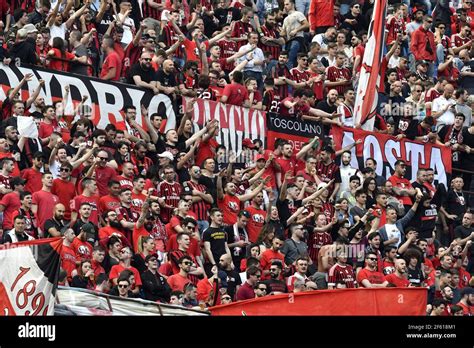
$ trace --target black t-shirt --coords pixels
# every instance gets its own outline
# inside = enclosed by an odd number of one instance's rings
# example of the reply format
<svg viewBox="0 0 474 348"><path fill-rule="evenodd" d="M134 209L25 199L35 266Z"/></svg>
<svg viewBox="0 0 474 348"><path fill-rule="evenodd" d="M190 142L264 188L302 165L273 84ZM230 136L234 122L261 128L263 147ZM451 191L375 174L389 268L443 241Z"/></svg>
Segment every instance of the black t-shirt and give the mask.
<svg viewBox="0 0 474 348"><path fill-rule="evenodd" d="M468 90L469 94L470 94L474 93L474 77L470 76L461 76L459 82L459 86L464 89ZM474 61L470 60L469 62L465 63L461 69L461 72L474 72Z"/></svg>
<svg viewBox="0 0 474 348"><path fill-rule="evenodd" d="M467 211L467 202L462 192L458 193L453 190L449 190L444 205L445 208L448 213L451 214L457 215L458 218L455 220L459 223L461 222L463 214Z"/></svg>
<svg viewBox="0 0 474 348"><path fill-rule="evenodd" d="M211 178L207 176L203 175L202 174L198 181L198 183L203 185L207 187L207 191L213 198L214 202L213 206L217 206L217 185L216 187L217 179L215 178Z"/></svg>
<svg viewBox="0 0 474 348"><path fill-rule="evenodd" d="M463 165L463 169L469 171L474 171L474 154L469 154L466 152L461 152L461 160ZM468 128L469 127L464 127L462 131L462 144L467 145L471 148L474 148L474 134L469 133Z"/></svg>
<svg viewBox="0 0 474 348"><path fill-rule="evenodd" d="M286 226L286 221L290 218L292 214L289 208L290 204L290 200L286 199L282 201L279 199L277 199L276 205L279 215L281 223L282 221L283 226ZM297 209L302 206L302 201L300 200L294 200L293 203L294 208Z"/></svg>
<svg viewBox="0 0 474 348"><path fill-rule="evenodd" d="M84 222L79 218L74 224L72 227L76 236L78 236L81 232L81 227L87 222ZM94 237L95 240L98 240L98 231L97 226L94 225L95 234Z"/></svg>
<svg viewBox="0 0 474 348"><path fill-rule="evenodd" d="M468 228L465 227L461 225L459 226L457 226L454 230L455 238L458 238L463 239L467 237L474 231L474 227L472 226ZM472 244L470 248L470 253L472 259L474 256L474 244Z"/></svg>
<svg viewBox="0 0 474 348"><path fill-rule="evenodd" d="M415 267L415 269L413 269L409 267L407 267L408 280L409 280L412 285L420 288L425 278L423 274L423 273L419 267Z"/></svg>
<svg viewBox="0 0 474 348"><path fill-rule="evenodd" d="M215 262L218 263L220 256L226 253L225 244L226 246L227 234L223 228L210 227L204 231L203 236L203 242L210 242L211 250Z"/></svg>
<svg viewBox="0 0 474 348"><path fill-rule="evenodd" d="M233 261L234 264L237 269L240 270L240 266L241 260L245 258L246 251L245 247L231 247L230 249ZM227 243L230 244L234 243L236 241L235 239L234 230L234 226L226 226L224 230L227 234ZM238 227L238 231L240 239L245 241L245 233L243 229L239 228Z"/></svg>
<svg viewBox="0 0 474 348"><path fill-rule="evenodd" d="M155 144L156 150L158 154L163 153L161 152L167 151L171 152L176 160L177 156L180 152L185 152L185 143L179 142L175 144L177 145L171 145L160 138L159 137L157 141Z"/></svg>
<svg viewBox="0 0 474 348"><path fill-rule="evenodd" d="M50 219L45 222L44 226L45 238L49 238L52 237L49 232L49 229L54 228L59 232L61 232L61 229L66 226L69 225L69 221L65 220L59 221L59 222L54 219Z"/></svg>
<svg viewBox="0 0 474 348"><path fill-rule="evenodd" d="M236 287L242 284L240 276L238 272L234 269L235 270L224 270L225 273L226 271L227 277L227 283L228 287L227 288L227 292L231 297L233 300L236 292Z"/></svg>
<svg viewBox="0 0 474 348"><path fill-rule="evenodd" d="M133 77L138 75L139 77L140 75L141 80L147 83L149 83L152 81L156 81L157 79L157 74L151 67L149 70L145 70L142 68L140 63L136 63L131 67L127 77L127 83L134 85L135 85L135 83Z"/></svg>
<svg viewBox="0 0 474 348"><path fill-rule="evenodd" d="M160 69L157 73L156 80L161 83L160 84L161 86L166 87L175 87L177 86L177 82L176 75L173 73L167 74L162 70L164 69Z"/></svg>

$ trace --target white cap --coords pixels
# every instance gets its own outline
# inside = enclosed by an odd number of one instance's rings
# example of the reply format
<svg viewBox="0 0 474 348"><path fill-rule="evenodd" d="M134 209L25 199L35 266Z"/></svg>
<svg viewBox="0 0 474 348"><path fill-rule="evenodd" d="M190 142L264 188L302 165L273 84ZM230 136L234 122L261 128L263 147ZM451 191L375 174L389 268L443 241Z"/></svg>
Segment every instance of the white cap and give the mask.
<svg viewBox="0 0 474 348"><path fill-rule="evenodd" d="M173 154L169 151L164 151L164 152L158 155L158 157L164 158L168 158L171 161L175 160L174 159L174 158Z"/></svg>
<svg viewBox="0 0 474 348"><path fill-rule="evenodd" d="M161 21L168 21L168 16L170 13L170 11L168 10L163 10L163 11L161 15Z"/></svg>

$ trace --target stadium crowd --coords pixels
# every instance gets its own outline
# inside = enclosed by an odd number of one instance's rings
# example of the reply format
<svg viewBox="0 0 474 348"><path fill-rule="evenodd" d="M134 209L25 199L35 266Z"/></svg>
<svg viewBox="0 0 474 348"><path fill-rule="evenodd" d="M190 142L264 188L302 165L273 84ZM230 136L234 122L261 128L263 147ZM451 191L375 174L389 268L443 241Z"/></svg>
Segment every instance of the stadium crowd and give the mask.
<svg viewBox="0 0 474 348"><path fill-rule="evenodd" d="M109 293L121 297L136 297L193 308L201 308L275 294L360 287L424 287L428 294L427 315L474 315L474 227L473 212L474 132L472 113L474 82L474 50L471 37L474 25L472 1L389 0L380 89L374 131L451 148L454 171L447 185L438 184L432 168L419 168L414 183L405 178L408 165L400 158L387 178L379 175L382 164L369 157L361 168L350 167L353 144L337 151L329 132L334 125L354 126L353 108L374 4L374 0L256 0L181 0L89 0L1 1L0 59L4 65L30 65L134 85L153 93L168 95L178 115L177 128L164 131L166 116L162 113L150 114L142 107L146 128L136 122L137 110L132 106L124 107L125 130L110 124L99 130L91 120L93 110L84 98L68 116L62 99L49 106L40 94L44 81L25 100L20 93L34 77L27 73L17 86L10 86L1 105L0 148L0 204L3 243L62 236L63 240L61 284ZM196 97L277 113L283 116L314 120L324 125L324 137L313 139L298 150L287 140L277 139L274 148L265 148L261 140L242 139L245 164L216 140L220 129L216 120L198 129L188 113L179 114L183 101L191 110ZM18 135L18 116L33 116L38 128L38 140Z"/></svg>

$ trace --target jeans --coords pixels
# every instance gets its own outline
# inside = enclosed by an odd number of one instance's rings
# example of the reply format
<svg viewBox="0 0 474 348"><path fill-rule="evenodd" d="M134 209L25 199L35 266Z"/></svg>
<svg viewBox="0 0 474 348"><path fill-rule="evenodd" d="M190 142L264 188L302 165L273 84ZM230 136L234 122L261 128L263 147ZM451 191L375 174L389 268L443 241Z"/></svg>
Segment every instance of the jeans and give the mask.
<svg viewBox="0 0 474 348"><path fill-rule="evenodd" d="M299 41L295 40L291 40L286 46L286 49L289 53L288 52L289 56L288 66L289 70L297 65L297 55L299 52L301 47Z"/></svg>
<svg viewBox="0 0 474 348"><path fill-rule="evenodd" d="M306 16L308 15L310 4L310 0L296 0L295 3L296 10L302 13Z"/></svg>

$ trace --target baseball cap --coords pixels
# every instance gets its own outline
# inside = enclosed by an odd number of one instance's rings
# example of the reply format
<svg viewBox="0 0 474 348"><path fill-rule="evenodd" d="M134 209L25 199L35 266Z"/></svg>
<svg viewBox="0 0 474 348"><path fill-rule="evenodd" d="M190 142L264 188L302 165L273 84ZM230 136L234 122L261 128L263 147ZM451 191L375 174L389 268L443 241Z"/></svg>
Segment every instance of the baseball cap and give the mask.
<svg viewBox="0 0 474 348"><path fill-rule="evenodd" d="M255 160L256 162L260 160L265 160L265 156L262 154L258 154L257 156L256 154Z"/></svg>
<svg viewBox="0 0 474 348"><path fill-rule="evenodd" d="M419 60L416 62L416 66L421 65L429 65L429 62L425 60Z"/></svg>
<svg viewBox="0 0 474 348"><path fill-rule="evenodd" d="M25 185L26 182L27 181L22 178L18 176L10 178L10 186L13 187L19 185Z"/></svg>
<svg viewBox="0 0 474 348"><path fill-rule="evenodd" d="M38 32L37 28L32 24L30 23L31 24L27 24L21 29L25 29L25 30L27 33L28 34L36 32Z"/></svg>
<svg viewBox="0 0 474 348"><path fill-rule="evenodd" d="M246 147L252 149L253 149L255 148L255 144L253 143L251 139L247 138L243 139L242 143L242 147Z"/></svg>
<svg viewBox="0 0 474 348"><path fill-rule="evenodd" d="M227 288L228 284L227 283L227 273L221 270L218 271L218 276L220 280L220 286L226 288Z"/></svg>
<svg viewBox="0 0 474 348"><path fill-rule="evenodd" d="M474 288L470 287L466 287L461 290L461 297L465 296L466 295L473 295L474 293Z"/></svg>
<svg viewBox="0 0 474 348"><path fill-rule="evenodd" d="M150 259L155 258L157 261L158 259L158 255L155 253L151 253L153 254L150 254L145 257L145 261L146 263L150 261Z"/></svg>
<svg viewBox="0 0 474 348"><path fill-rule="evenodd" d="M158 157L164 158L168 158L171 161L175 160L174 159L174 158L173 154L169 151L164 151L164 152L158 155Z"/></svg>
<svg viewBox="0 0 474 348"><path fill-rule="evenodd" d="M82 231L83 231L87 234L95 234L94 226L90 223L86 223L81 227Z"/></svg>

